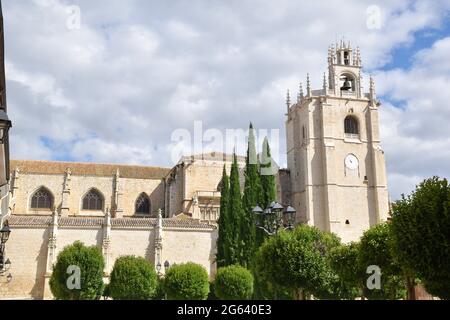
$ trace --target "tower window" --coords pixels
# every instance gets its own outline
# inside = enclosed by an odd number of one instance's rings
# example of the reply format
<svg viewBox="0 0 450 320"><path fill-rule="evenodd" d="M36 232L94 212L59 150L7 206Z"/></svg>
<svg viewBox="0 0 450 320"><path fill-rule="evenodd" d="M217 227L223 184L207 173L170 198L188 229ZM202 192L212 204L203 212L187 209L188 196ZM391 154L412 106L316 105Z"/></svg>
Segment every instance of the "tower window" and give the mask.
<svg viewBox="0 0 450 320"><path fill-rule="evenodd" d="M135 213L138 214L150 214L151 212L150 207L151 209L150 202L150 201L148 197L145 193L142 193L138 198L136 202L135 209Z"/></svg>
<svg viewBox="0 0 450 320"><path fill-rule="evenodd" d="M102 195L97 190L93 189L87 193L83 199L82 205L82 209L84 210L99 211L103 210L103 206L104 200Z"/></svg>
<svg viewBox="0 0 450 320"><path fill-rule="evenodd" d="M33 195L31 199L31 209L38 209L51 210L53 206L53 197L50 191L44 187L42 187L36 191Z"/></svg>
<svg viewBox="0 0 450 320"><path fill-rule="evenodd" d="M344 123L345 129L345 134L354 137L359 137L359 127L358 122L356 118L352 116L348 116L345 120L345 125Z"/></svg>
<svg viewBox="0 0 450 320"><path fill-rule="evenodd" d="M350 56L348 51L345 51L344 54L344 64L346 65L350 65Z"/></svg>

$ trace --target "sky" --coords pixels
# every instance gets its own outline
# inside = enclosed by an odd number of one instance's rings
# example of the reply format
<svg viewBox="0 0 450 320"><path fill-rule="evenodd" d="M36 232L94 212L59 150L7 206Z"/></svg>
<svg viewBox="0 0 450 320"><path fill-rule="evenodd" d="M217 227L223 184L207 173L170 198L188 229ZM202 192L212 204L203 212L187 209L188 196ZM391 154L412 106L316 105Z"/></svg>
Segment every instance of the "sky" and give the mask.
<svg viewBox="0 0 450 320"><path fill-rule="evenodd" d="M434 175L450 178L450 0L409 1L324 0L320 1L193 0L187 1L109 0L3 0L5 31L8 113L13 123L10 140L12 159L51 160L173 166L182 152L220 151L245 153L245 144L230 138L232 129L247 130L250 121L255 125L260 140L268 134L277 160L282 166L286 165L284 132L286 89L290 90L294 101L301 81L305 84L307 72L311 75L312 88L320 89L327 66L327 47L342 38L361 48L365 82L373 74L378 96L382 103L380 114L382 145L385 151L391 200L398 199L402 193L409 194L419 182ZM210 137L222 134L226 142L222 148ZM194 142L203 141L203 150Z"/></svg>

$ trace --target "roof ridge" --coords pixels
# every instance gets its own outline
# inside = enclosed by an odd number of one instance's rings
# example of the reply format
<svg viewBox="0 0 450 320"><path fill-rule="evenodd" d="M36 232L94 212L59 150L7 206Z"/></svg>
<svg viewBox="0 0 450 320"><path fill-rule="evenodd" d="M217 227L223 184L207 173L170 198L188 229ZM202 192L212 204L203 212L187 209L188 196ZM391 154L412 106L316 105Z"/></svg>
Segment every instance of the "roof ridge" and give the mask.
<svg viewBox="0 0 450 320"><path fill-rule="evenodd" d="M95 162L84 162L70 161L48 160L37 160L29 159L25 160L17 159L11 159L11 162L28 162L49 163L61 164L88 165L118 166L125 167L139 167L148 168L167 169L171 169L171 167L155 166L144 165L136 164L121 164L117 163Z"/></svg>

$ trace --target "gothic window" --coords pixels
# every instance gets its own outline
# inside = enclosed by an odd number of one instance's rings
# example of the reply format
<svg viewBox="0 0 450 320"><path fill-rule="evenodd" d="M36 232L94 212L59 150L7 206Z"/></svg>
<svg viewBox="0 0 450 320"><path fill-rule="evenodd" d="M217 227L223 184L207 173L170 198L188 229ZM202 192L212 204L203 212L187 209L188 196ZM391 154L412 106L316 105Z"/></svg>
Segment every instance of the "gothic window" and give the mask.
<svg viewBox="0 0 450 320"><path fill-rule="evenodd" d="M82 205L82 209L85 210L95 211L99 211L103 210L103 206L104 200L102 195L97 190L93 189L87 193L83 199Z"/></svg>
<svg viewBox="0 0 450 320"><path fill-rule="evenodd" d="M356 118L352 116L348 116L345 120L345 134L348 135L355 136L359 136L359 129L358 122Z"/></svg>
<svg viewBox="0 0 450 320"><path fill-rule="evenodd" d="M36 191L32 196L31 201L31 209L47 209L51 210L53 206L53 197L50 191L44 187L42 187Z"/></svg>
<svg viewBox="0 0 450 320"><path fill-rule="evenodd" d="M144 193L142 193L138 198L136 201L135 208L135 213L138 214L150 214L151 212L150 200L149 200L148 196Z"/></svg>

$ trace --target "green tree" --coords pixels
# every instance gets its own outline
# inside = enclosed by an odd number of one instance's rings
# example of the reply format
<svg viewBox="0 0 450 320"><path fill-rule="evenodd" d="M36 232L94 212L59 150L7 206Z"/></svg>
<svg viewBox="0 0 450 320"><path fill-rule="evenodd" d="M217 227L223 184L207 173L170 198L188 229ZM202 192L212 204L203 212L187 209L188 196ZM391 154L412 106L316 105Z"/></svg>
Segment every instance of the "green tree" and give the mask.
<svg viewBox="0 0 450 320"><path fill-rule="evenodd" d="M260 204L263 209L267 208L272 202L276 201L277 197L276 186L276 182L275 175L277 174L277 170L274 166L271 156L270 145L266 136L263 143L263 150L259 160L260 160L260 178L261 184L262 194L260 198ZM258 228L256 231L256 240L255 240L257 248L261 246L265 239L266 235L263 230ZM258 293L259 284L258 280L256 286L256 290Z"/></svg>
<svg viewBox="0 0 450 320"><path fill-rule="evenodd" d="M226 170L226 166L224 165L220 189L221 193L220 208L220 214L218 222L218 230L217 253L217 266L220 267L227 265L225 264L230 261L230 248L232 247L234 236L232 232L233 227L230 225L234 222L230 220L228 213L230 190L229 179Z"/></svg>
<svg viewBox="0 0 450 320"><path fill-rule="evenodd" d="M347 245L343 245L332 248L327 255L330 266L339 278L338 286L340 289L340 296L345 299L354 299L362 296L362 292L364 287L364 283L367 277L364 271L360 267L358 262L359 256L359 244L354 242Z"/></svg>
<svg viewBox="0 0 450 320"><path fill-rule="evenodd" d="M208 274L204 267L200 265L192 263L187 263L185 264L173 265L166 273L164 281L164 286L168 300L206 300L208 296L210 287Z"/></svg>
<svg viewBox="0 0 450 320"><path fill-rule="evenodd" d="M243 257L242 264L244 267L251 268L257 247L256 238L256 221L253 212L253 208L261 203L262 195L262 191L256 147L255 137L253 125L250 123L247 155L245 171L245 183L243 199L243 217L241 225L241 231L243 247L242 253Z"/></svg>
<svg viewBox="0 0 450 320"><path fill-rule="evenodd" d="M116 259L111 275L109 289L110 297L116 300L149 300L155 297L158 283L158 278L153 266L148 261L141 257L129 256L124 256Z"/></svg>
<svg viewBox="0 0 450 320"><path fill-rule="evenodd" d="M93 300L100 299L102 295L104 286L103 281L104 260L101 251L96 247L87 247L82 243L77 241L72 245L65 247L58 255L56 264L53 267L53 272L50 281L50 287L54 297L59 300Z"/></svg>
<svg viewBox="0 0 450 320"><path fill-rule="evenodd" d="M271 284L296 291L299 298L304 298L312 294L317 297L327 299L336 297L338 284L338 277L333 271L329 265L326 256L327 252L332 248L340 245L340 240L333 234L325 233L314 227L302 225L290 232L282 231L276 236L272 237L264 242L259 251L257 257L258 275Z"/></svg>
<svg viewBox="0 0 450 320"><path fill-rule="evenodd" d="M392 231L394 252L400 264L404 267L410 278L416 275L422 280L428 292L443 299L450 299L450 191L450 187L447 180L434 177L423 181L410 196L404 197L394 204L392 218Z"/></svg>
<svg viewBox="0 0 450 320"><path fill-rule="evenodd" d="M263 149L262 154L260 158L260 162L261 182L263 195L261 204L264 209L274 201L276 201L277 196L275 175L277 174L277 170L274 165L271 154L270 146L267 137L266 137L263 143Z"/></svg>
<svg viewBox="0 0 450 320"><path fill-rule="evenodd" d="M224 300L247 300L251 298L253 293L253 276L250 271L240 266L235 265L231 266L225 267L218 269L217 273L214 286L216 295L219 299Z"/></svg>
<svg viewBox="0 0 450 320"><path fill-rule="evenodd" d="M400 268L392 254L392 238L391 227L389 223L384 223L375 226L365 232L361 238L358 262L360 270L367 271L368 266L378 266L381 270L381 289L370 290L364 285L364 296L370 299L390 299L388 300L402 299L406 297L406 293L404 281Z"/></svg>
<svg viewBox="0 0 450 320"><path fill-rule="evenodd" d="M243 212L242 197L240 185L240 177L236 154L234 154L230 177L230 190L228 204L227 216L229 220L229 224L227 224L227 231L232 238L229 244L227 242L227 249L229 252L229 256L227 253L227 260L224 265L242 264L243 258L242 252L244 245L241 232L241 226L243 218Z"/></svg>

